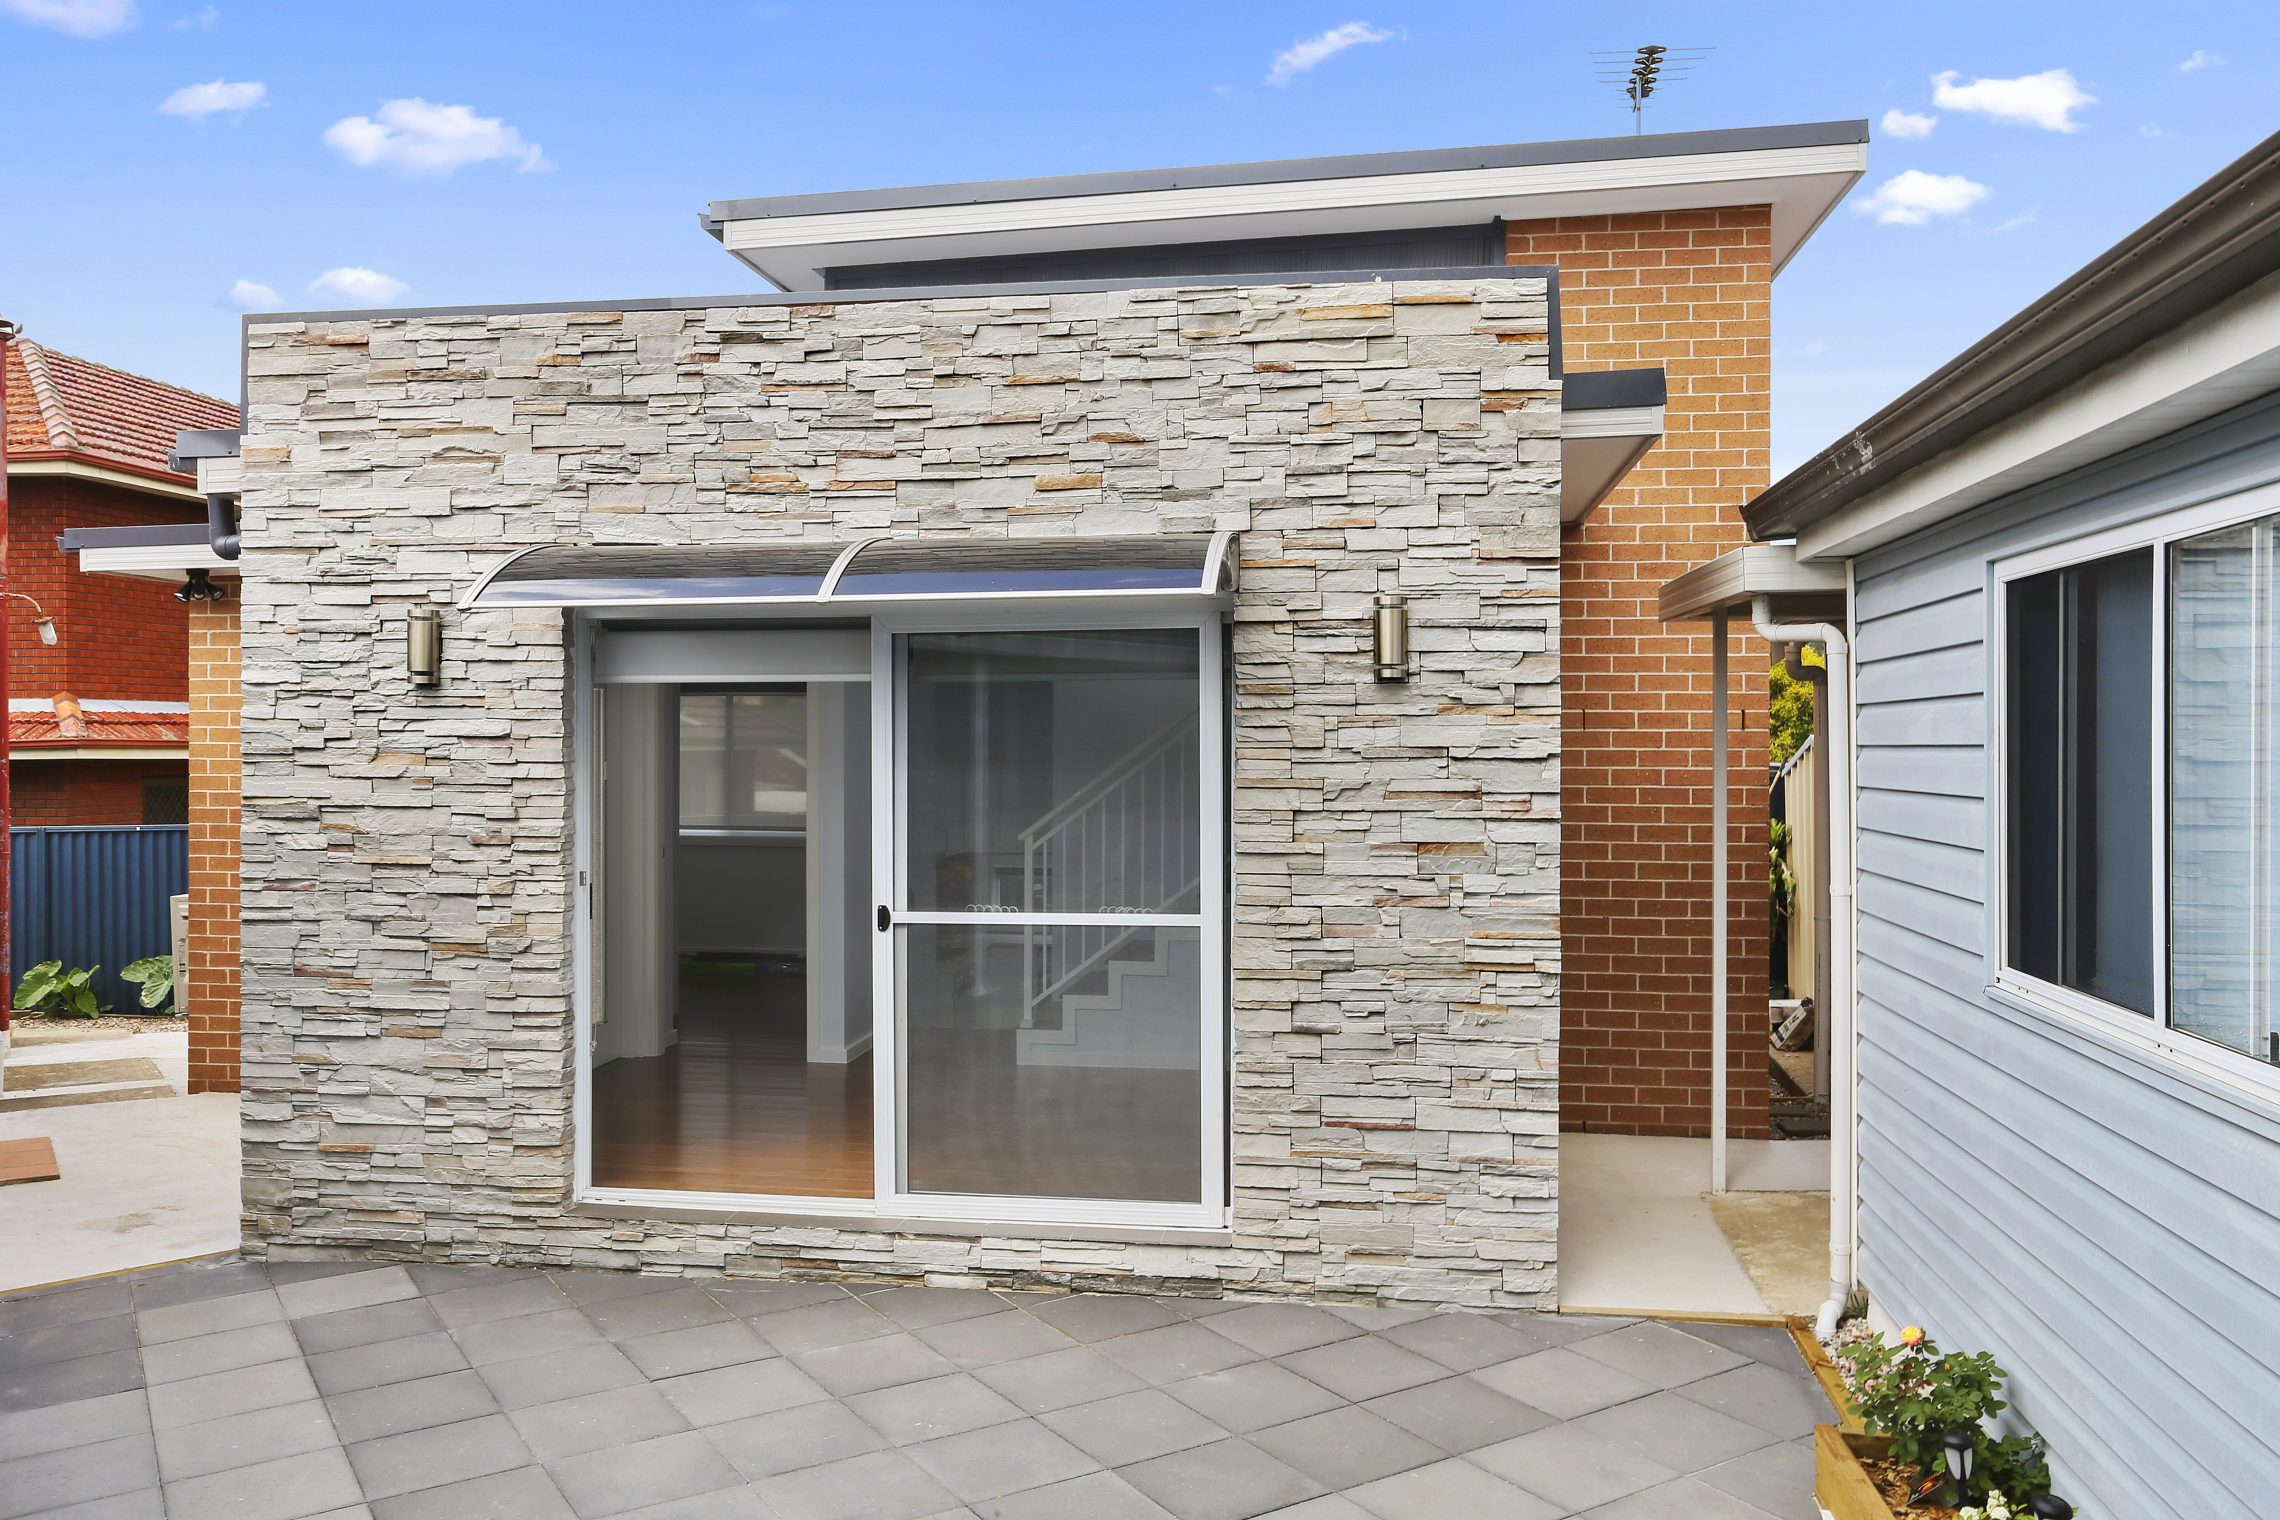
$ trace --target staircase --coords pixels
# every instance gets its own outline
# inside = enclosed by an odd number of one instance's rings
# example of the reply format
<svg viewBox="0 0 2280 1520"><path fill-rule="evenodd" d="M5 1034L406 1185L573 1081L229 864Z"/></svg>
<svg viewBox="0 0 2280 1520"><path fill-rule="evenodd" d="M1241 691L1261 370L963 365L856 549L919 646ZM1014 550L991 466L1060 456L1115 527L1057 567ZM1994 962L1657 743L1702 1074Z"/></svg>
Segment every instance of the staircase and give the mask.
<svg viewBox="0 0 2280 1520"><path fill-rule="evenodd" d="M1106 984L1102 992L1061 994L1059 1027L1025 1027L1016 1033L1017 1064L1027 1066L1192 1070L1199 1066L1197 990L1201 973L1201 937L1192 929L1162 928L1127 932L1147 935L1150 950L1145 956L1113 957L1106 963Z"/></svg>

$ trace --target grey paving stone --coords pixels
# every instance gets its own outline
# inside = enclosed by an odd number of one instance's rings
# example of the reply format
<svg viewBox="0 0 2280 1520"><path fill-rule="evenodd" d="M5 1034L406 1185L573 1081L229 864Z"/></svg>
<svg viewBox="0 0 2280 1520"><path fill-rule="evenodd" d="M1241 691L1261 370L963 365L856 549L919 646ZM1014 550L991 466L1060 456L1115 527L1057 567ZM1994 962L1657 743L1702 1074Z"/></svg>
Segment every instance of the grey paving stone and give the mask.
<svg viewBox="0 0 2280 1520"><path fill-rule="evenodd" d="M790 1356L901 1332L899 1324L869 1309L850 1296L843 1295L837 1299L790 1308L758 1316L746 1316L744 1321L776 1351Z"/></svg>
<svg viewBox="0 0 2280 1520"><path fill-rule="evenodd" d="M362 1508L362 1494L344 1451L330 1448L164 1485L168 1520L301 1520L335 1510Z"/></svg>
<svg viewBox="0 0 2280 1520"><path fill-rule="evenodd" d="M597 1343L605 1339L586 1314L570 1306L560 1310L481 1321L456 1327L449 1333L469 1362L476 1366L557 1352L573 1347Z"/></svg>
<svg viewBox="0 0 2280 1520"><path fill-rule="evenodd" d="M1644 1322L1573 1344L1575 1352L1609 1365L1657 1388L1673 1388L1749 1363L1747 1357L1663 1324Z"/></svg>
<svg viewBox="0 0 2280 1520"><path fill-rule="evenodd" d="M0 1416L0 1461L86 1445L150 1431L147 1397L138 1389Z"/></svg>
<svg viewBox="0 0 2280 1520"><path fill-rule="evenodd" d="M1072 1347L1072 1339L1020 1310L1004 1309L997 1312L936 1324L915 1332L918 1338L962 1367L972 1369L1044 1354Z"/></svg>
<svg viewBox="0 0 2280 1520"><path fill-rule="evenodd" d="M651 1385L638 1384L520 1408L507 1417L535 1457L541 1462L691 1428L687 1419Z"/></svg>
<svg viewBox="0 0 2280 1520"><path fill-rule="evenodd" d="M1038 1414L1134 1391L1147 1386L1130 1372L1086 1347L1072 1346L1047 1354L975 1369L973 1375L1029 1414Z"/></svg>
<svg viewBox="0 0 2280 1520"><path fill-rule="evenodd" d="M346 1447L348 1455L368 1501L532 1464L533 1455L506 1416L495 1414L373 1439Z"/></svg>
<svg viewBox="0 0 2280 1520"><path fill-rule="evenodd" d="M1554 1424L1553 1417L1495 1391L1469 1377L1458 1376L1369 1400L1362 1407L1426 1440L1447 1453L1458 1455Z"/></svg>
<svg viewBox="0 0 2280 1520"><path fill-rule="evenodd" d="M1242 1438L1231 1439L1163 1456L1121 1470L1118 1475L1179 1520L1245 1520L1322 1494L1319 1484Z"/></svg>
<svg viewBox="0 0 2280 1520"><path fill-rule="evenodd" d="M1223 1439L1229 1432L1162 1390L1148 1388L1039 1416L1041 1422L1106 1467L1117 1467Z"/></svg>
<svg viewBox="0 0 2280 1520"><path fill-rule="evenodd" d="M888 1440L846 1406L833 1401L807 1405L706 1427L707 1437L745 1478L753 1480L888 1448Z"/></svg>
<svg viewBox="0 0 2280 1520"><path fill-rule="evenodd" d="M297 1319L418 1296L418 1289L403 1266L381 1266L295 1281L279 1281L276 1269L270 1274L289 1317Z"/></svg>
<svg viewBox="0 0 2280 1520"><path fill-rule="evenodd" d="M748 1487L718 1490L637 1508L623 1513L615 1520L780 1520L753 1488Z"/></svg>
<svg viewBox="0 0 2280 1520"><path fill-rule="evenodd" d="M987 1520L1167 1520L1168 1512L1113 1473L1095 1472L975 1504L973 1512Z"/></svg>
<svg viewBox="0 0 2280 1520"><path fill-rule="evenodd" d="M319 1391L304 1361L274 1362L172 1383L151 1390L148 1399L152 1427L160 1430L316 1398Z"/></svg>
<svg viewBox="0 0 2280 1520"><path fill-rule="evenodd" d="M273 1286L280 1286L369 1271L379 1264L359 1258L343 1258L330 1260L269 1261L261 1264Z"/></svg>
<svg viewBox="0 0 2280 1520"><path fill-rule="evenodd" d="M156 1451L161 1475L169 1482L288 1457L341 1444L323 1401L312 1399L166 1429L156 1434Z"/></svg>
<svg viewBox="0 0 2280 1520"><path fill-rule="evenodd" d="M1773 1443L1775 1438L1766 1430L1698 1405L1673 1392L1660 1392L1618 1407L1582 1417L1570 1423L1572 1428L1622 1442L1682 1472L1694 1472Z"/></svg>
<svg viewBox="0 0 2280 1520"><path fill-rule="evenodd" d="M1325 1495L1290 1507L1277 1509L1264 1516L1259 1520L1377 1520L1357 1503L1343 1495Z"/></svg>
<svg viewBox="0 0 2280 1520"><path fill-rule="evenodd" d="M283 1323L254 1325L145 1347L141 1358L148 1383L153 1386L243 1367L300 1357L301 1350L290 1327Z"/></svg>
<svg viewBox="0 0 2280 1520"><path fill-rule="evenodd" d="M1184 1316L1146 1297L1116 1294L1078 1294L1025 1305L1025 1311L1078 1342L1088 1344L1186 1322Z"/></svg>
<svg viewBox="0 0 2280 1520"><path fill-rule="evenodd" d="M1641 1322L1627 1317L1592 1314L1573 1314L1550 1312L1500 1311L1492 1317L1523 1333L1556 1346L1567 1346Z"/></svg>
<svg viewBox="0 0 2280 1520"><path fill-rule="evenodd" d="M1834 1409L1817 1383L1754 1361L1676 1389L1682 1397L1761 1428L1780 1438L1809 1437L1815 1424L1836 1422Z"/></svg>
<svg viewBox="0 0 2280 1520"><path fill-rule="evenodd" d="M1675 1479L1587 1512L1582 1520L1768 1520L1766 1511L1691 1477Z"/></svg>
<svg viewBox="0 0 2280 1520"><path fill-rule="evenodd" d="M917 1520L957 1509L956 1499L905 1453L888 1449L762 1479L753 1486L782 1520Z"/></svg>
<svg viewBox="0 0 2280 1520"><path fill-rule="evenodd" d="M584 1306L588 1318L610 1339L623 1340L704 1325L731 1323L736 1318L696 1283L688 1283L659 1292L633 1295Z"/></svg>
<svg viewBox="0 0 2280 1520"><path fill-rule="evenodd" d="M339 1439L348 1444L498 1413L500 1406L488 1385L473 1369L459 1371L331 1395L326 1401Z"/></svg>
<svg viewBox="0 0 2280 1520"><path fill-rule="evenodd" d="M1325 1309L1301 1304L1247 1304L1210 1319L1209 1329L1265 1356L1279 1356L1363 1334L1361 1328Z"/></svg>
<svg viewBox="0 0 2280 1520"><path fill-rule="evenodd" d="M850 1296L840 1284L740 1279L725 1279L706 1283L706 1291L731 1312L748 1319L817 1304L850 1301Z"/></svg>
<svg viewBox="0 0 2280 1520"><path fill-rule="evenodd" d="M1432 1309L1370 1304L1344 1304L1334 1303L1321 1306L1365 1331L1380 1332L1432 1316Z"/></svg>
<svg viewBox="0 0 2280 1520"><path fill-rule="evenodd" d="M1277 1358L1282 1366L1354 1402L1434 1381L1447 1376L1446 1367L1373 1335L1365 1335Z"/></svg>
<svg viewBox="0 0 2280 1520"><path fill-rule="evenodd" d="M1020 1418L1022 1411L970 1375L962 1373L849 1397L845 1403L890 1440L901 1446Z"/></svg>
<svg viewBox="0 0 2280 1520"><path fill-rule="evenodd" d="M140 1355L134 1350L119 1350L90 1356L14 1369L0 1369L0 1415L84 1400L143 1387L144 1377Z"/></svg>
<svg viewBox="0 0 2280 1520"><path fill-rule="evenodd" d="M151 1345L269 1323L283 1323L285 1316L284 1306L273 1291L264 1286L256 1291L224 1295L139 1310L135 1316L143 1344Z"/></svg>
<svg viewBox="0 0 2280 1520"><path fill-rule="evenodd" d="M412 1298L309 1317L296 1322L293 1330L304 1352L312 1355L442 1330L442 1324L425 1299Z"/></svg>
<svg viewBox="0 0 2280 1520"><path fill-rule="evenodd" d="M1203 1321L1244 1307L1247 1300L1224 1297L1209 1297L1185 1295L1155 1295L1149 1301L1169 1309L1192 1321Z"/></svg>
<svg viewBox="0 0 2280 1520"><path fill-rule="evenodd" d="M1810 1437L1771 1445L1693 1474L1695 1478L1761 1509L1778 1520L1819 1520L1820 1510L1813 1497L1815 1460Z"/></svg>
<svg viewBox="0 0 2280 1520"><path fill-rule="evenodd" d="M743 1479L699 1431L686 1431L556 1460L545 1466L573 1510L584 1520L739 1486Z"/></svg>
<svg viewBox="0 0 2280 1520"><path fill-rule="evenodd" d="M831 1395L791 1362L781 1357L666 1378L653 1385L693 1426L708 1426L827 1400Z"/></svg>
<svg viewBox="0 0 2280 1520"><path fill-rule="evenodd" d="M1560 1520L1567 1512L1461 1459L1450 1458L1347 1490L1346 1496L1378 1520L1450 1520L1454 1517L1493 1517L1497 1520Z"/></svg>
<svg viewBox="0 0 2280 1520"><path fill-rule="evenodd" d="M1467 1460L1551 1502L1565 1512L1582 1512L1676 1477L1673 1469L1625 1444L1566 1425L1557 1425L1467 1454Z"/></svg>
<svg viewBox="0 0 2280 1520"><path fill-rule="evenodd" d="M40 1326L0 1338L0 1370L22 1368L130 1349L138 1344L134 1317L127 1312Z"/></svg>
<svg viewBox="0 0 2280 1520"><path fill-rule="evenodd" d="M1568 1348L1556 1347L1469 1374L1491 1388L1560 1419L1572 1419L1654 1393L1653 1385Z"/></svg>
<svg viewBox="0 0 2280 1520"><path fill-rule="evenodd" d="M914 1331L969 1318L975 1318L1002 1312L1010 1306L987 1290L931 1287L893 1287L861 1296L866 1306L895 1320L904 1329Z"/></svg>
<svg viewBox="0 0 2280 1520"><path fill-rule="evenodd" d="M1095 1349L1146 1382L1160 1385L1260 1359L1257 1353L1199 1324L1183 1322L1098 1341Z"/></svg>
<svg viewBox="0 0 2280 1520"><path fill-rule="evenodd" d="M630 1360L650 1379L659 1379L761 1360L775 1355L770 1347L741 1322L732 1317L719 1324L707 1324L624 1340L617 1343Z"/></svg>
<svg viewBox="0 0 2280 1520"><path fill-rule="evenodd" d="M112 1278L86 1284L40 1290L0 1300L0 1339L39 1329L129 1312L133 1306L132 1292L125 1278Z"/></svg>
<svg viewBox="0 0 2280 1520"><path fill-rule="evenodd" d="M483 1285L544 1278L537 1269L478 1263L432 1263L417 1262L406 1264L406 1269L423 1295L431 1298L446 1293Z"/></svg>
<svg viewBox="0 0 2280 1520"><path fill-rule="evenodd" d="M669 1291L687 1284L693 1280L679 1276L647 1276L630 1272L612 1270L550 1269L547 1274L566 1295L579 1305L591 1306L639 1295Z"/></svg>
<svg viewBox="0 0 2280 1520"><path fill-rule="evenodd" d="M470 1363L448 1334L437 1332L309 1356L305 1362L319 1389L328 1396L360 1389L421 1378L466 1368Z"/></svg>
<svg viewBox="0 0 2280 1520"><path fill-rule="evenodd" d="M1258 1362L1210 1373L1166 1385L1165 1391L1234 1434L1245 1434L1344 1406L1347 1400L1273 1362Z"/></svg>
<svg viewBox="0 0 2280 1520"><path fill-rule="evenodd" d="M87 1445L23 1456L0 1463L0 1520L11 1520L157 1485L158 1469L150 1435L134 1433Z"/></svg>
<svg viewBox="0 0 2280 1520"><path fill-rule="evenodd" d="M42 1513L37 1520L165 1520L165 1504L162 1490L155 1486L93 1500Z"/></svg>
<svg viewBox="0 0 2280 1520"><path fill-rule="evenodd" d="M573 1303L545 1274L527 1273L434 1294L427 1301L445 1326L454 1329L495 1320L573 1308Z"/></svg>
<svg viewBox="0 0 2280 1520"><path fill-rule="evenodd" d="M1100 1470L1104 1465L1034 1420L1024 1419L926 1442L908 1448L908 1455L954 1495L970 1504Z"/></svg>
<svg viewBox="0 0 2280 1520"><path fill-rule="evenodd" d="M1347 1408L1330 1411L1255 1433L1248 1438L1257 1446L1331 1490L1342 1490L1443 1459L1444 1451L1362 1408Z"/></svg>
<svg viewBox="0 0 2280 1520"><path fill-rule="evenodd" d="M1382 1332L1383 1338L1455 1371L1465 1372L1511 1360L1550 1347L1553 1343L1484 1314L1445 1312L1414 1319Z"/></svg>
<svg viewBox="0 0 2280 1520"><path fill-rule="evenodd" d="M271 1284L261 1265L231 1258L183 1265L158 1272L138 1274L129 1279L134 1307L138 1314L210 1299L267 1291Z"/></svg>
<svg viewBox="0 0 2280 1520"><path fill-rule="evenodd" d="M645 1381L643 1374L618 1347L603 1340L588 1345L487 1365L480 1369L483 1380L490 1386L501 1407L508 1410Z"/></svg>
<svg viewBox="0 0 2280 1520"><path fill-rule="evenodd" d="M842 1396L940 1376L959 1370L958 1365L912 1334L896 1333L803 1354L793 1359L800 1369L831 1393Z"/></svg>
<svg viewBox="0 0 2280 1520"><path fill-rule="evenodd" d="M1688 1324L1685 1332L1780 1370L1800 1376L1811 1376L1794 1338L1784 1327L1703 1322Z"/></svg>
<svg viewBox="0 0 2280 1520"><path fill-rule="evenodd" d="M432 1487L376 1501L372 1507L375 1520L574 1520L575 1514L544 1470L533 1465Z"/></svg>

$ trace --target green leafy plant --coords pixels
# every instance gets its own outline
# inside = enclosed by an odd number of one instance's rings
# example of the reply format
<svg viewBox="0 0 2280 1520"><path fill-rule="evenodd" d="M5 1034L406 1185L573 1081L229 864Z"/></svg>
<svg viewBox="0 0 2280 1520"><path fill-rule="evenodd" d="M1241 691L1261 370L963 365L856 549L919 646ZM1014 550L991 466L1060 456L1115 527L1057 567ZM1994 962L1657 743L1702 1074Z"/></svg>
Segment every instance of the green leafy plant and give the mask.
<svg viewBox="0 0 2280 1520"><path fill-rule="evenodd" d="M1769 671L1769 764L1778 766L1786 762L1813 731L1813 693L1811 685L1791 676L1783 660L1774 660ZM1825 667L1826 661L1818 649L1808 646L1801 659L1805 665Z"/></svg>
<svg viewBox="0 0 2280 1520"><path fill-rule="evenodd" d="M139 987L139 1002L143 1009L160 1009L162 1004L168 1005L160 1011L172 1012L171 1000L175 984L175 966L170 954L143 958L127 964L119 973L121 978Z"/></svg>
<svg viewBox="0 0 2280 1520"><path fill-rule="evenodd" d="M1951 1430L1971 1430L1978 1448L1971 1483L1972 1497L1993 1493L2041 1493L2049 1488L2049 1470L2041 1439L2031 1435L1996 1438L1983 1427L2008 1407L2000 1395L2008 1375L1989 1353L1942 1353L1920 1328L1910 1325L1895 1342L1872 1332L1857 1332L1834 1350L1854 1410L1868 1432L1890 1437L1890 1457L1928 1475L1943 1466L1942 1435Z"/></svg>
<svg viewBox="0 0 2280 1520"><path fill-rule="evenodd" d="M13 1007L22 1011L54 1017L97 1017L109 1010L94 991L93 982L101 967L93 967L64 971L60 960L38 963L28 971L14 992Z"/></svg>

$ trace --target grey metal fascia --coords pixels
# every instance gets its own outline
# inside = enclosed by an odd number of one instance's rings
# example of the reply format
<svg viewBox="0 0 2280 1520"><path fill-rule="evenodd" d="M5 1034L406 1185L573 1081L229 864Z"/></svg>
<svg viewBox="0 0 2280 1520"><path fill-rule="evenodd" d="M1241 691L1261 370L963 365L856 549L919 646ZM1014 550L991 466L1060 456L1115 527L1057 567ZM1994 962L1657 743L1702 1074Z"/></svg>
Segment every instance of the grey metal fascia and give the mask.
<svg viewBox="0 0 2280 1520"><path fill-rule="evenodd" d="M93 550L174 547L204 547L208 540L207 525L202 522L105 528L75 528L65 530L56 541L65 554Z"/></svg>
<svg viewBox="0 0 2280 1520"><path fill-rule="evenodd" d="M1168 190L1517 167L1831 146L1869 141L1869 122L1852 120L1690 132L1407 151L899 187L713 201L700 216L700 223L717 238L726 221L1064 198Z"/></svg>
<svg viewBox="0 0 2280 1520"><path fill-rule="evenodd" d="M1666 370L1657 367L1568 373L1562 378L1562 412L1653 407L1667 405L1668 390Z"/></svg>
<svg viewBox="0 0 2280 1520"><path fill-rule="evenodd" d="M196 461L213 458L233 458L239 455L244 428L206 429L177 431L174 445L168 456L169 468L181 473L196 476Z"/></svg>

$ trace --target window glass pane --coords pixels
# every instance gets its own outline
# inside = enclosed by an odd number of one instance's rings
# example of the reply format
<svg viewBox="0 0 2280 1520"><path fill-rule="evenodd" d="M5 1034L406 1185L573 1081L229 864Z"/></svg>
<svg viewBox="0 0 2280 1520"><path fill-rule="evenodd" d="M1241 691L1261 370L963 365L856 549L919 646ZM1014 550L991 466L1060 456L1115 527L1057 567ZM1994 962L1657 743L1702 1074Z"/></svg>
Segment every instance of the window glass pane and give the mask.
<svg viewBox="0 0 2280 1520"><path fill-rule="evenodd" d="M1112 590L1200 591L1211 539L1192 535L1165 535L1145 538L1084 538L1045 540L993 540L881 541L856 553L834 590L834 597L1044 593L1077 594Z"/></svg>
<svg viewBox="0 0 2280 1520"><path fill-rule="evenodd" d="M2275 631L2272 520L2217 532L2172 546L2170 572L2170 1001L2172 1026L2265 1060L2273 1060L2272 1029L2274 831L2272 819Z"/></svg>
<svg viewBox="0 0 2280 1520"><path fill-rule="evenodd" d="M982 924L906 926L903 931L905 1182L911 1192L1196 1203L1201 1195L1201 943L1195 929L1131 926L1044 1001L1032 1003L1040 942L1058 932L1047 926Z"/></svg>
<svg viewBox="0 0 2280 1520"><path fill-rule="evenodd" d="M2024 972L2148 1015L2154 1008L2152 565L2151 551L2141 551L2016 582L2008 589L2010 892L2012 964Z"/></svg>
<svg viewBox="0 0 2280 1520"><path fill-rule="evenodd" d="M807 806L807 698L804 688L756 692L683 691L680 702L679 818L682 829L805 830Z"/></svg>
<svg viewBox="0 0 2280 1520"><path fill-rule="evenodd" d="M1194 912L1199 900L1199 642L1195 629L909 635L906 646L906 862L908 906L921 911L1019 910L1050 913Z"/></svg>

